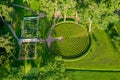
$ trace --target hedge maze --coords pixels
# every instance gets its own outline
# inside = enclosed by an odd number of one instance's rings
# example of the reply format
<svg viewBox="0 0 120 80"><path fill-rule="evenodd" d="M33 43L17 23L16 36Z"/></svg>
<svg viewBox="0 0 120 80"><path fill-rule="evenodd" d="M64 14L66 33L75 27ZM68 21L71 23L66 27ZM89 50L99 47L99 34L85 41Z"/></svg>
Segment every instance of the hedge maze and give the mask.
<svg viewBox="0 0 120 80"><path fill-rule="evenodd" d="M72 22L64 22L57 24L54 29L52 33L52 37L56 38L57 37L62 36L63 38L63 40L61 41L56 41L52 43L50 48L53 53L60 55L64 58L68 59L80 57L82 55L86 52L88 48L90 43L89 36L86 29L84 27L80 27L82 26L76 24Z"/></svg>

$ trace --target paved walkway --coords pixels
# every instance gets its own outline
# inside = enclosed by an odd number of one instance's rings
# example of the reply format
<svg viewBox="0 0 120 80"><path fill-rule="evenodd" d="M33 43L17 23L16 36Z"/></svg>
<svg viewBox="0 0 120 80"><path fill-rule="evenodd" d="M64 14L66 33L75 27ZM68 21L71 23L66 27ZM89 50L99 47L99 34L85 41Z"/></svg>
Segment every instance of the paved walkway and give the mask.
<svg viewBox="0 0 120 80"><path fill-rule="evenodd" d="M54 38L50 36L48 36L47 40L46 38L47 46L50 48L52 42L56 41L57 40L62 41L63 39L63 37L61 36Z"/></svg>
<svg viewBox="0 0 120 80"><path fill-rule="evenodd" d="M19 39L19 42L23 42L21 43L28 42L40 42L40 43L45 41L45 39L40 38L42 39L33 38L35 39Z"/></svg>

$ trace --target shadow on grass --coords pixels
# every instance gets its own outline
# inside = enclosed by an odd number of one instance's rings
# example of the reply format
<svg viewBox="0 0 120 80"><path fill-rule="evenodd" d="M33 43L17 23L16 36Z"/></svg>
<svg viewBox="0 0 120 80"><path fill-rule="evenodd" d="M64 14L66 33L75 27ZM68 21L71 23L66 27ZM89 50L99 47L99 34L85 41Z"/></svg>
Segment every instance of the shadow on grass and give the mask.
<svg viewBox="0 0 120 80"><path fill-rule="evenodd" d="M97 42L97 39L93 33L91 34L93 35L91 35L94 41Z"/></svg>
<svg viewBox="0 0 120 80"><path fill-rule="evenodd" d="M66 69L66 71L84 71L97 72L120 72L120 70L88 70L76 69Z"/></svg>

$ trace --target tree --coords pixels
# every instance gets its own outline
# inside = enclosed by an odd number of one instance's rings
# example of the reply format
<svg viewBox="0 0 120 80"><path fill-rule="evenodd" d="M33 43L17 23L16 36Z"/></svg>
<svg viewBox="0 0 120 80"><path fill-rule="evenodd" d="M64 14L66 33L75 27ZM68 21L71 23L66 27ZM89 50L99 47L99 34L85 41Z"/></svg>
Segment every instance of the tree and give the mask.
<svg viewBox="0 0 120 80"><path fill-rule="evenodd" d="M109 24L111 23L118 22L119 20L119 16L114 13L115 10L118 9L119 5L118 7L120 1L119 0L115 1L114 0L104 1L106 0L97 1L97 2L93 0L92 1L90 0L91 1L87 0L89 1L84 1L84 5L81 4L78 8L77 10L79 11L79 15L81 18L81 24L88 27L89 31L89 33L92 29L96 28L105 30L107 29Z"/></svg>
<svg viewBox="0 0 120 80"><path fill-rule="evenodd" d="M8 34L4 35L6 34L0 36L0 74L2 74L2 77L6 77L6 74L7 76L9 69L10 71L11 65L10 63L12 62L12 56L14 56L12 52L13 48L13 43L11 41L12 37ZM1 78L0 77L0 79L1 79Z"/></svg>
<svg viewBox="0 0 120 80"><path fill-rule="evenodd" d="M3 64L8 60L10 60L8 59L12 56L14 56L11 51L12 49L13 51L13 43L10 41L12 37L9 36L9 34L5 35L2 35L0 38L0 64L2 65Z"/></svg>
<svg viewBox="0 0 120 80"><path fill-rule="evenodd" d="M73 13L74 14L76 12L71 12L75 10L74 9L76 6L76 2L73 0L61 0L63 6L62 7L62 12L64 16L64 21L66 21L67 14L69 14ZM70 8L72 10L70 13L68 12L69 10ZM73 7L73 10L72 9Z"/></svg>
<svg viewBox="0 0 120 80"><path fill-rule="evenodd" d="M22 80L23 76L24 76L24 69L23 66L20 67L18 68L17 67L13 67L8 71L5 72L4 68L2 68L2 71L0 71L0 74L2 74L2 76L0 78L1 80ZM1 73L2 72L2 73Z"/></svg>
<svg viewBox="0 0 120 80"><path fill-rule="evenodd" d="M65 75L65 71L64 64L61 57L55 57L55 58L51 60L53 61L48 61L45 65L40 68L40 77L44 80L67 80L66 76Z"/></svg>
<svg viewBox="0 0 120 80"><path fill-rule="evenodd" d="M7 21L11 21L14 13L14 9L13 8L8 6L7 3L8 2L4 2L7 4L0 4L0 15L4 16Z"/></svg>
<svg viewBox="0 0 120 80"><path fill-rule="evenodd" d="M49 20L51 20L54 14L54 7L55 9L54 4L52 0L23 0L23 2L27 2L27 3L30 7L30 8L34 10L38 13L43 12L44 12L48 15L46 15ZM35 4L37 5L32 5Z"/></svg>

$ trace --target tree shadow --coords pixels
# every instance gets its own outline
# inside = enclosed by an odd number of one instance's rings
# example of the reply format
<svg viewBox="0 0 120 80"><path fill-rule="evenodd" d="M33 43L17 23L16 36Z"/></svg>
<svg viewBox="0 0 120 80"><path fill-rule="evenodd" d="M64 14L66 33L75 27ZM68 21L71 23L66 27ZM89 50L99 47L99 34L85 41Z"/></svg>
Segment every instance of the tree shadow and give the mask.
<svg viewBox="0 0 120 80"><path fill-rule="evenodd" d="M92 37L95 42L97 42L97 38L95 37L94 33L92 33Z"/></svg>

